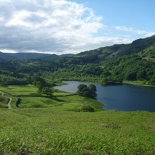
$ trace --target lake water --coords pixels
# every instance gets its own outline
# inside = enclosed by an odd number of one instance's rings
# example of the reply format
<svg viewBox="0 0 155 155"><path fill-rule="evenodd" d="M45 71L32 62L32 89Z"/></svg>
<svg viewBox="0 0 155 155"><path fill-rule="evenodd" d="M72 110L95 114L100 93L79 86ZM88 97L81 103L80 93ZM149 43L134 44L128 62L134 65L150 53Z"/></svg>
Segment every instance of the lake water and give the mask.
<svg viewBox="0 0 155 155"><path fill-rule="evenodd" d="M138 111L136 110L142 111L146 111L155 112L155 88L145 87L140 87L131 85L127 85L109 86L104 86L95 83L97 90L97 100L105 104L105 105L104 109L109 110L114 109L122 111ZM88 85L92 83L88 82L69 81L64 82L68 84L62 86L58 86L54 88L56 89L62 90L64 91L74 93L77 91L77 88L79 84L86 84Z"/></svg>

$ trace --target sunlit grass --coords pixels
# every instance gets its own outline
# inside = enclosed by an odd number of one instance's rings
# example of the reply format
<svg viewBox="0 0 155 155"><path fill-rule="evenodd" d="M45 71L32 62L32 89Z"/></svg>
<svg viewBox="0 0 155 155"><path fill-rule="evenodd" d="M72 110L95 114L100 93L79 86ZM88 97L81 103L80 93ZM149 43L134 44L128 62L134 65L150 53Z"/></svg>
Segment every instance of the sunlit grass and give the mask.
<svg viewBox="0 0 155 155"><path fill-rule="evenodd" d="M105 111L101 110L103 105L95 100L86 98L73 94L57 91L53 95L51 98L37 94L37 89L31 85L27 85L24 90L24 86L12 86L5 88L1 87L0 90L5 91L4 98L5 102L9 97L13 97L12 109L0 108L0 155L15 155L19 154L46 155L116 155L155 155L155 113L145 112L137 112L139 111L131 112ZM97 112L79 112L83 105L91 105ZM22 98L22 101L18 108L14 107L18 97Z"/></svg>
<svg viewBox="0 0 155 155"><path fill-rule="evenodd" d="M0 129L0 150L1 154L63 154L70 155L74 154L81 155L85 154L89 155L93 154L98 155L103 154L111 154L116 155L125 154L123 155L130 154L153 155L155 151L155 130L154 126L155 114L147 112L128 112L106 111L91 113L75 112L63 111L45 108L34 109L28 108L30 109L18 109L10 111L0 111L0 118L4 120L5 117L7 121L0 122L0 125L4 127Z"/></svg>
<svg viewBox="0 0 155 155"><path fill-rule="evenodd" d="M0 87L0 90L4 90L2 91L7 92L10 94L15 96L18 95L18 96L23 95L32 95L37 93L37 88L32 85L25 85L23 86L12 86L4 87Z"/></svg>
<svg viewBox="0 0 155 155"><path fill-rule="evenodd" d="M87 98L81 97L75 94L68 93L61 91L56 90L51 98L50 96L50 98L44 95L42 95L38 93L38 89L35 86L31 85L27 85L23 86L16 86L0 87L0 90L4 91L6 99L10 98L10 96L13 100L11 105L15 108L17 107L15 105L17 100L20 96L21 100L21 105L20 103L19 108L47 108L51 107L54 109L64 110L75 111L80 111L83 105L91 105L96 111L101 110L102 110L103 104L93 99L89 99Z"/></svg>

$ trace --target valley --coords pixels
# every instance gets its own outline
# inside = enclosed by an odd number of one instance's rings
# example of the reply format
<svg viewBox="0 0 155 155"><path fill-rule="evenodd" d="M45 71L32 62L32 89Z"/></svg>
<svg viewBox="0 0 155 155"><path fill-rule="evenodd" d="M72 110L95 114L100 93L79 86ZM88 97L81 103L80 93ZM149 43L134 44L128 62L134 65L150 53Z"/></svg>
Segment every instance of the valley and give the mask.
<svg viewBox="0 0 155 155"><path fill-rule="evenodd" d="M0 61L0 88L1 92L0 101L0 154L5 155L12 154L10 155L22 154L26 155L49 154L78 155L99 155L97 154L130 155L136 154L145 155L151 155L155 154L155 113L146 111L143 109L124 112L120 110L105 110L105 103L95 99L78 95L74 92L64 91L56 89L55 87L64 85L63 81L78 81L99 83L101 87L106 87L105 94L108 93L109 87L111 93L108 97L113 103L117 101L114 97L118 97L118 88L124 88L124 83L137 85L141 86L136 88L139 93L144 90L142 86L147 86L150 93L154 94L155 78L155 64L154 60L155 54L155 36L137 40L130 44L115 45L96 49L89 51L79 53L79 54L53 58L48 55L41 57L36 54L32 57L29 55L18 54L17 57L0 53ZM129 89L135 86L128 87L129 93L123 90L121 92L122 98L127 101L132 100L129 96L130 93L135 94L135 89ZM10 99L11 108L8 108L7 104ZM93 108L93 112L88 111L88 107ZM17 102L20 98L20 101L17 108ZM120 106L124 106L122 100ZM138 98L134 98L135 103Z"/></svg>

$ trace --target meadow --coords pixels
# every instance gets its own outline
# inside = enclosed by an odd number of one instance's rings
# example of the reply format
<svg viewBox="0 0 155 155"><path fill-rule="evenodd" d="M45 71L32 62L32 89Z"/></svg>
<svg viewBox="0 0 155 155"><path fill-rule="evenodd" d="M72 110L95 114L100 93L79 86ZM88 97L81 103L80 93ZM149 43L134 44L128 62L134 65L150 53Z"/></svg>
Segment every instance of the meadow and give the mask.
<svg viewBox="0 0 155 155"><path fill-rule="evenodd" d="M155 155L155 113L135 111L136 112L123 112L114 110L108 111L102 110L102 104L94 100L81 97L74 94L70 94L63 92L56 91L51 99L44 96L39 96L35 87L31 85L25 86L18 86L0 87L0 89L5 93L4 97L13 97L12 109L0 108L0 155ZM86 104L90 105L95 108L96 112L80 112L80 108ZM19 96L23 100L17 109L14 104Z"/></svg>
<svg viewBox="0 0 155 155"><path fill-rule="evenodd" d="M50 108L64 110L76 111L80 111L83 105L90 105L97 111L98 111L102 110L103 104L97 101L96 100L78 96L78 95L61 91L56 90L53 95L52 97L48 97L39 93L38 94L38 90L35 86L31 85L28 85L24 86L16 86L0 87L0 90L2 90L7 99L9 97L13 98L12 106L15 108L15 104L18 98L21 98L21 103L19 106L19 108Z"/></svg>

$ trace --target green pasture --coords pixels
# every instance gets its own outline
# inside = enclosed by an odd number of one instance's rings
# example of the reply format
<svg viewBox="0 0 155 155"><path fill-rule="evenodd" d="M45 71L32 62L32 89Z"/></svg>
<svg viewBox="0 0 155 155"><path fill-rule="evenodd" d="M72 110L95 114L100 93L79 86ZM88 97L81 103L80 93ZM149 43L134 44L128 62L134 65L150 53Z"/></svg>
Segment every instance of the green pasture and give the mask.
<svg viewBox="0 0 155 155"><path fill-rule="evenodd" d="M14 96L22 96L27 95L32 96L37 94L38 92L37 93L37 88L32 85L23 85L25 86L21 85L23 86L13 86L1 87L0 85L0 90L1 90L10 94Z"/></svg>
<svg viewBox="0 0 155 155"><path fill-rule="evenodd" d="M129 112L107 111L103 111L90 113L65 111L48 108L23 108L19 109L5 110L0 110L0 155L15 155L19 154L46 155L134 155L155 155L155 114L147 112Z"/></svg>
<svg viewBox="0 0 155 155"><path fill-rule="evenodd" d="M15 106L16 102L19 97L21 98L21 103L19 106L19 108L50 108L62 110L76 111L80 111L83 105L90 105L98 111L103 109L103 104L93 99L89 99L84 97L81 97L75 94L72 94L60 91L55 91L52 97L48 97L44 95L39 94L38 91L38 90L35 86L31 85L26 85L24 86L16 86L0 87L0 90L4 92L5 99L7 99L10 97L13 99L12 104L13 108L17 108ZM1 104L1 100L0 102Z"/></svg>
<svg viewBox="0 0 155 155"><path fill-rule="evenodd" d="M7 103L7 99L11 97L13 100L12 104L12 109L8 109L4 107L0 107L0 155L155 155L155 113L147 112L137 112L139 111L131 112L107 111L102 110L103 104L98 102L95 100L82 97L77 95L59 91L55 92L51 98L38 94L36 87L32 85L28 85L26 86L18 86L0 87L0 90L4 92L4 96L0 98L0 105ZM83 105L91 105L97 112L80 112L80 110ZM18 108L14 107L18 97L22 98L22 101Z"/></svg>

